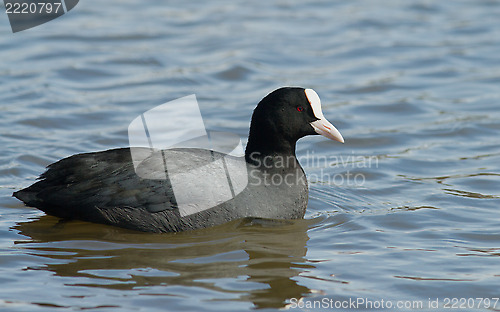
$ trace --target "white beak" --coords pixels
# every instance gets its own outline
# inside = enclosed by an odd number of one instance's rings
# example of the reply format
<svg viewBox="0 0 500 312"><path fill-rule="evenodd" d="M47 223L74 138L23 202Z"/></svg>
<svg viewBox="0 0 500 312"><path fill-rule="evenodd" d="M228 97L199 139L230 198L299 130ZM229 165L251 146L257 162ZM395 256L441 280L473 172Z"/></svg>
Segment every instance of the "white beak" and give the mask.
<svg viewBox="0 0 500 312"><path fill-rule="evenodd" d="M321 103L320 99L318 95L314 90L310 89L306 89L305 92L307 98L313 110L314 116L320 120L312 122L311 125L315 131L317 133L328 138L339 142L344 143L344 140L341 134L324 116L321 109Z"/></svg>

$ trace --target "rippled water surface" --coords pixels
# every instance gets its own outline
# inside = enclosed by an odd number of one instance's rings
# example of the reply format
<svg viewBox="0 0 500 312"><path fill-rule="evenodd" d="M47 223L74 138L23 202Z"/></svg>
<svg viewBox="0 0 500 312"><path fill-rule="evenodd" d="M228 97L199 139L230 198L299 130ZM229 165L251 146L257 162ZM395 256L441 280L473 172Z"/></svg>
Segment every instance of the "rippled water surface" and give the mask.
<svg viewBox="0 0 500 312"><path fill-rule="evenodd" d="M259 1L84 1L63 17L27 31L12 34L6 14L0 14L0 310L11 311L237 311L256 309L316 310L324 302L341 303L359 299L421 305L423 310L446 310L446 298L468 299L466 310L500 310L500 270L500 18L500 1ZM296 151L310 179L310 200L305 220L276 224L256 224L240 221L201 231L161 235L140 233L77 221L61 222L10 197L12 192L32 183L48 164L71 154L127 146L127 125L139 114L166 101L196 93L207 128L237 133L246 141L251 113L257 102L270 91L285 84L314 88L322 98L324 113L343 134L347 142L342 145L317 136L300 140ZM439 300L437 309L428 302Z"/></svg>

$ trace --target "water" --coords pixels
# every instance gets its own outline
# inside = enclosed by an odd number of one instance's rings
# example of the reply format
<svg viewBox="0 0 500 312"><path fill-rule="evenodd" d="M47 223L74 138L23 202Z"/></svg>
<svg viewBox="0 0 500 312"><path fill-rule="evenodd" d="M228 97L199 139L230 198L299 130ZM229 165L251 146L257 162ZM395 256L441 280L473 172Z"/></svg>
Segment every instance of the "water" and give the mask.
<svg viewBox="0 0 500 312"><path fill-rule="evenodd" d="M0 223L0 309L7 311L239 311L253 309L272 311L285 307L298 311L315 310L324 302L327 308L353 300L371 300L375 308L383 300L432 311L443 310L454 305L462 310L500 310L500 286L500 182L499 112L500 84L500 1L302 1L298 3L225 1L160 3L156 1L83 1L65 16L31 30L12 34L5 14L0 19ZM324 115L339 128L347 142L343 145L316 136L300 140L296 151L310 179L310 201L305 220L276 225L235 222L216 228L172 235L146 234L82 222L63 222L26 206L10 196L12 192L32 183L48 164L71 154L127 146L127 126L138 114L167 101L193 93L197 94L207 128L236 133L246 139L251 113L256 103L270 91L285 84L314 88L322 98ZM369 304L359 304L358 310L369 310Z"/></svg>

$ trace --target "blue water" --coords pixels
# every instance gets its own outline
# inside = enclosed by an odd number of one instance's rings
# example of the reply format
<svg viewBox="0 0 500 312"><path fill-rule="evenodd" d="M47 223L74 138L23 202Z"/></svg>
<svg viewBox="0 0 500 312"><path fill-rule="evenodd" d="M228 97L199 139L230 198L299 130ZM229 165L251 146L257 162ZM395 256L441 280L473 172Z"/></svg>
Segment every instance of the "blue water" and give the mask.
<svg viewBox="0 0 500 312"><path fill-rule="evenodd" d="M358 310L372 310L383 301L394 304L377 310L394 310L397 303L424 311L475 310L500 311L500 235L500 111L500 1L314 1L288 2L200 1L103 1L85 0L63 17L35 28L12 34L6 14L0 14L0 287L0 309L10 311L240 311L252 309L306 311L327 308L341 311L334 305L356 300ZM315 89L322 99L324 115L340 130L347 142L343 145L318 137L300 139L296 152L310 180L310 200L305 220L270 226L235 222L216 228L178 234L147 234L77 221L64 222L28 207L10 196L13 191L31 185L48 164L72 154L128 146L127 126L139 114L158 105L189 94L197 94L207 129L234 132L246 140L251 113L257 102L270 91L287 84Z"/></svg>

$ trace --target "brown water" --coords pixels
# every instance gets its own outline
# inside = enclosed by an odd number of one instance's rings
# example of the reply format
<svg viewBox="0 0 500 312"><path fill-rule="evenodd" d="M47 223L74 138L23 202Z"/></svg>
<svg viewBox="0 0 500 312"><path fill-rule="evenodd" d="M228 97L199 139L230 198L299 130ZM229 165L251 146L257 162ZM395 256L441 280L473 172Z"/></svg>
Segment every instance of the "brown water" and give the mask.
<svg viewBox="0 0 500 312"><path fill-rule="evenodd" d="M0 200L0 309L7 311L239 311L253 309L346 310L337 305L356 300L358 310L398 310L418 308L422 311L475 310L500 310L500 231L500 109L500 1L303 1L294 5L279 0L262 3L214 1L207 2L107 1L80 1L70 14L31 30L12 34L5 15L0 16ZM344 146L318 137L301 139L296 150L310 181L310 200L305 221L256 224L244 220L201 231L162 235L146 234L76 221L64 222L22 205L10 193L32 183L48 164L71 154L127 146L127 125L139 114L166 101L196 93L207 128L237 133L245 140L253 107L266 93L285 84L314 88L322 98L324 113L345 136Z"/></svg>

